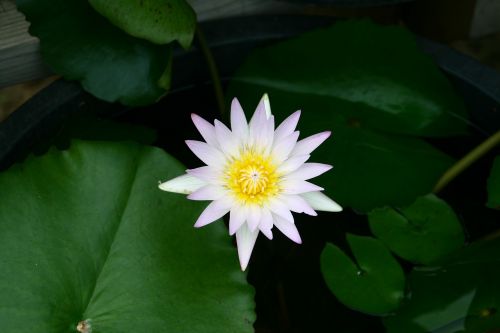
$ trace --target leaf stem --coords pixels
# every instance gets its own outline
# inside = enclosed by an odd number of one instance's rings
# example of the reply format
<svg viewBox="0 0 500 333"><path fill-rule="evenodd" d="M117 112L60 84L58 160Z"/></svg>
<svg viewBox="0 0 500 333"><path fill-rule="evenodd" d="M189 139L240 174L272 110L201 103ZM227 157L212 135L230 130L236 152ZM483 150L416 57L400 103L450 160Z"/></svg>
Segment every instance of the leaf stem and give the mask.
<svg viewBox="0 0 500 333"><path fill-rule="evenodd" d="M433 189L433 193L436 193L440 191L450 182L466 169L472 164L488 152L498 144L500 143L500 130L495 133L471 151L447 170L439 180Z"/></svg>
<svg viewBox="0 0 500 333"><path fill-rule="evenodd" d="M220 76L212 53L205 38L205 36L198 23L196 30L196 34L199 44L200 49L205 57L212 81L219 111L222 117L225 113L225 102Z"/></svg>

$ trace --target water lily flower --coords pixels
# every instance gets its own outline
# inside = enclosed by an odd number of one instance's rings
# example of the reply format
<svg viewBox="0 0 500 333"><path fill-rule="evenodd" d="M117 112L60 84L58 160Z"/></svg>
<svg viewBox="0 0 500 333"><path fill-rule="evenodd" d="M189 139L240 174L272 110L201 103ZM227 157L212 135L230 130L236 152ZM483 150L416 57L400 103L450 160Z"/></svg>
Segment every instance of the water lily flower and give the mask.
<svg viewBox="0 0 500 333"><path fill-rule="evenodd" d="M259 232L272 239L272 228L275 227L293 241L300 244L302 242L291 212L300 213L316 216L316 210L335 212L343 210L338 204L321 192L324 189L307 181L331 169L330 165L308 162L311 152L330 136L330 131L323 132L298 140L299 132L295 131L300 115L300 111L293 113L276 128L267 93L262 98L249 122L247 120L240 104L236 98L232 101L230 118L231 130L217 119L213 125L197 115L192 113L192 120L205 141L186 140L188 147L206 165L198 168L187 170L186 174L160 184L160 189L170 192L189 194L187 199L211 201L199 217L194 226L201 227L211 223L229 213L229 235L236 235L239 259L242 270L246 269Z"/></svg>

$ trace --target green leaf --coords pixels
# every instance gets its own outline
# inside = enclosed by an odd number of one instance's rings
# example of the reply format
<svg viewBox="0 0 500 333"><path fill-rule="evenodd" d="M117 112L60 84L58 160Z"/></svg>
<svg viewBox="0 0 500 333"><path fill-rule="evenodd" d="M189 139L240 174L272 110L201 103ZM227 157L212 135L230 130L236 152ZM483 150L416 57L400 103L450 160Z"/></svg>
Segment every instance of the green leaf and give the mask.
<svg viewBox="0 0 500 333"><path fill-rule="evenodd" d="M388 333L461 332L492 332L500 326L500 286L498 282L500 278L500 240L496 240L477 243L465 248L451 258L448 263L440 267L414 269L407 280L411 290L411 297L404 306L402 306L395 316L387 317L384 321Z"/></svg>
<svg viewBox="0 0 500 333"><path fill-rule="evenodd" d="M168 80L163 76L168 75L171 61L171 50L169 46L160 46L141 39L130 36L113 25L92 9L88 2L84 0L61 1L39 0L17 0L17 5L31 23L30 33L40 39L42 57L52 70L68 79L81 81L82 86L93 95L109 102L119 101L124 104L133 106L150 104L158 100L166 91Z"/></svg>
<svg viewBox="0 0 500 333"><path fill-rule="evenodd" d="M143 0L139 1L135 0L109 1L101 0L88 0L94 9L107 18L115 25L126 32L135 37L142 38L158 44L166 44L176 40L186 49L189 47L192 41L196 25L196 14L190 6L185 0Z"/></svg>
<svg viewBox="0 0 500 333"><path fill-rule="evenodd" d="M237 72L229 87L228 98L236 96L247 111L251 112L264 92L269 93L273 112L278 120L282 120L296 109L302 109L303 113L298 126L302 137L324 130L332 130L332 138L321 146L312 158L316 161L333 165L334 169L316 180L341 205L363 212L387 205L399 206L411 204L417 197L431 192L437 181L453 162L451 158L421 139L406 135L395 135L394 131L408 134L445 135L461 132L463 123L453 120L448 109L461 110L461 103L451 91L449 84L437 71L427 58L416 52L413 40L408 42L409 34L396 28L383 28L364 22L337 23L330 29L309 33L297 38L254 52ZM371 52L378 52L371 40L376 37L382 40L394 37L397 45L405 50L401 57L371 56ZM383 105L414 105L405 107L405 112L395 114ZM384 82L390 80L392 89L382 89L374 78ZM351 93L364 101L355 101L345 92L346 86L351 86ZM301 58L301 66L291 66L290 58ZM428 70L433 83L421 83ZM373 38L355 38L362 31ZM363 58L356 54L364 44ZM417 83L409 83L406 79L418 77ZM372 91L377 91L379 98L372 97ZM422 103L413 104L408 101L416 99ZM401 60L403 55L407 56L408 62ZM342 69L349 64L350 71ZM434 88L427 92L428 85ZM419 74L413 73L417 67ZM402 95L401 90L409 91ZM351 44L356 45L351 51ZM373 36L372 30L378 32Z"/></svg>
<svg viewBox="0 0 500 333"><path fill-rule="evenodd" d="M488 180L487 186L488 192L488 196L487 207L496 209L500 209L500 156L495 158Z"/></svg>
<svg viewBox="0 0 500 333"><path fill-rule="evenodd" d="M368 214L370 227L375 236L381 240L395 253L402 258L420 264L431 264L463 246L465 238L461 224L453 210L446 202L433 195L433 193L419 198L409 206L396 209L389 207L377 209Z"/></svg>
<svg viewBox="0 0 500 333"><path fill-rule="evenodd" d="M467 117L464 103L453 90L450 84L431 59L417 48L413 35L403 28L397 27L384 27L365 21L348 21L336 23L332 28L315 31L270 47L255 51L243 65L233 79L234 85L259 85L263 91L283 91L302 99L304 95L324 99L325 104L363 126L394 133L440 137L466 133ZM300 58L300 66L296 65Z"/></svg>
<svg viewBox="0 0 500 333"><path fill-rule="evenodd" d="M25 163L13 167L0 175L0 256L3 262L0 274L0 318L3 333L48 332L74 332L78 322L89 319L94 333L110 332L253 332L253 293L239 267L236 253L222 223L216 223L198 230L192 226L205 205L187 200L184 196L163 192L158 189L158 182L182 174L184 169L179 163L159 149L131 143L96 143L74 142L70 150L61 152L54 150L39 158L30 157Z"/></svg>
<svg viewBox="0 0 500 333"><path fill-rule="evenodd" d="M329 288L342 303L356 310L372 314L386 314L398 308L404 296L405 278L402 268L382 243L374 238L348 235L347 239L357 263L353 262L342 250L332 244L328 244L321 255L321 266L324 277Z"/></svg>

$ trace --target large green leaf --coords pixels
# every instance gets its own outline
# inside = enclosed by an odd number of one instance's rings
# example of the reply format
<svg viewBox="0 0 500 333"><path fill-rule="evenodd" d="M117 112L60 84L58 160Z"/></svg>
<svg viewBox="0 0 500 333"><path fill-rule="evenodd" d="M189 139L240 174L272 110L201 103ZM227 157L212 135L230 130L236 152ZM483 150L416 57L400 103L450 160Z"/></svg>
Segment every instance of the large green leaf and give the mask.
<svg viewBox="0 0 500 333"><path fill-rule="evenodd" d="M488 197L487 206L496 209L500 209L500 155L494 161L488 180L487 188L488 190Z"/></svg>
<svg viewBox="0 0 500 333"><path fill-rule="evenodd" d="M387 205L401 206L410 204L419 196L430 192L440 177L453 162L451 158L421 139L406 135L395 135L394 131L407 134L446 135L462 132L464 124L450 115L451 110L463 110L461 102L452 92L448 83L426 57L417 52L414 43L406 32L393 28L381 28L366 22L349 22L336 25L330 29L309 33L297 38L255 51L240 68L231 82L227 94L229 98L238 97L247 111L252 111L263 92L269 93L274 114L280 121L293 111L300 108L303 112L298 127L303 137L324 130L332 130L332 139L320 147L313 158L318 161L334 165L334 169L317 179L317 183L326 188L327 192L344 206L363 212ZM374 39L389 47L385 41L394 37L394 43L404 51L383 57L376 47ZM404 112L394 113L389 107L403 107ZM300 59L300 66L292 66L295 59ZM360 38L361 31L372 38ZM433 78L430 82L424 82L424 77ZM392 85L378 84L380 80ZM356 53L363 51L362 57ZM410 102L417 100L421 103Z"/></svg>
<svg viewBox="0 0 500 333"><path fill-rule="evenodd" d="M440 267L415 269L408 278L408 283L411 293L411 297L405 305L393 316L387 317L384 321L389 333L394 333L455 332L492 332L500 327L500 272L500 240L496 240L478 243L465 248L454 256L448 263Z"/></svg>
<svg viewBox="0 0 500 333"><path fill-rule="evenodd" d="M0 174L0 253L2 263L0 273L0 321L3 333L46 332L76 332L76 323L88 319L93 333L152 332L251 332L254 315L253 293L238 265L236 250L231 246L224 224L216 223L200 230L193 229L193 223L204 206L188 200L183 196L158 191L158 182L181 174L184 168L161 150L132 143L96 143L74 142L70 150L61 152L53 149L43 157L32 158Z"/></svg>
<svg viewBox="0 0 500 333"><path fill-rule="evenodd" d="M379 240L367 237L348 235L347 239L356 260L356 264L337 246L328 243L321 256L321 267L326 282L329 288L342 303L356 310L372 314L385 314L397 309L404 296L405 277L402 269L398 263L392 256L389 251Z"/></svg>
<svg viewBox="0 0 500 333"><path fill-rule="evenodd" d="M370 212L368 216L372 232L388 246L394 253L407 260L420 264L431 264L463 246L465 238L461 224L453 210L446 202L430 194L419 198L409 206L396 209L389 207L381 208Z"/></svg>
<svg viewBox="0 0 500 333"><path fill-rule="evenodd" d="M349 21L338 23L327 29L315 31L276 45L256 51L234 76L233 81L236 85L252 84L260 86L265 91L279 90L295 95L308 95L325 100L325 104L332 106L338 112L367 127L397 133L431 136L449 136L466 132L466 111L463 103L453 90L450 84L429 57L418 50L413 36L405 29L398 27L382 27L366 21Z"/></svg>
<svg viewBox="0 0 500 333"><path fill-rule="evenodd" d="M89 0L90 4L100 13L107 18L114 24L133 36L146 39L154 43L163 44L169 43L176 40L186 49L190 46L194 33L196 25L196 17L195 13L188 3L184 0L143 0L139 1L135 0L108 1L104 0Z"/></svg>
<svg viewBox="0 0 500 333"><path fill-rule="evenodd" d="M129 35L114 26L92 8L86 0L17 0L17 5L31 23L29 32L40 39L42 57L52 70L70 80L79 80L85 89L97 97L110 102L118 101L128 105L143 105L153 103L163 95L169 87L171 51L169 46L161 46Z"/></svg>

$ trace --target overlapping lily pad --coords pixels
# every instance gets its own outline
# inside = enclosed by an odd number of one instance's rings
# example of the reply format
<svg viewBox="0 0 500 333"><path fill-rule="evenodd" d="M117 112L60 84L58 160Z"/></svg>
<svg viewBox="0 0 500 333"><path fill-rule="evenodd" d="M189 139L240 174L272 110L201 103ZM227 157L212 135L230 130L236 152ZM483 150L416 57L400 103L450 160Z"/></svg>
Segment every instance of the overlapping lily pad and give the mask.
<svg viewBox="0 0 500 333"><path fill-rule="evenodd" d="M352 235L348 235L347 239L356 261L355 263L338 247L331 244L327 245L321 256L321 264L323 275L330 289L342 303L356 310L372 314L386 314L397 309L404 297L405 279L404 273L398 262L392 256L387 248L377 239Z"/></svg>
<svg viewBox="0 0 500 333"><path fill-rule="evenodd" d="M179 163L158 149L131 143L98 143L74 142L68 151L52 150L42 157L33 157L0 174L0 255L2 262L0 273L0 321L4 333L46 332L76 332L77 323L86 319L93 332L251 332L254 315L253 293L239 267L235 249L231 245L223 223L215 223L201 230L194 229L193 224L204 205L187 200L182 196L158 191L158 182L181 174L184 169Z"/></svg>
<svg viewBox="0 0 500 333"><path fill-rule="evenodd" d="M17 0L17 7L24 13L31 24L30 33L39 38L42 56L44 60L52 70L70 80L78 80L86 90L99 98L111 102L117 101L129 105L144 105L152 103L159 99L169 89L171 65L171 51L169 45L157 45L145 40L133 37L116 27L93 9L86 0L63 1L41 0Z"/></svg>
<svg viewBox="0 0 500 333"><path fill-rule="evenodd" d="M409 206L396 209L388 207L377 209L368 214L371 229L375 236L382 240L394 253L405 259L418 264L432 264L463 246L465 238L462 226L452 208L444 201L431 194L419 198Z"/></svg>

